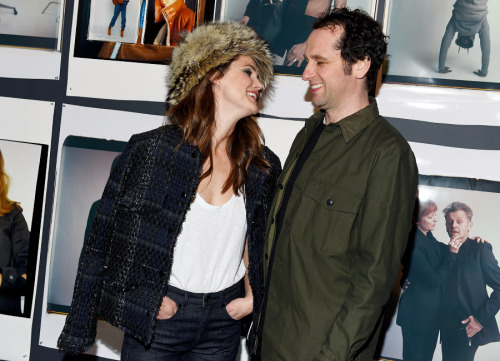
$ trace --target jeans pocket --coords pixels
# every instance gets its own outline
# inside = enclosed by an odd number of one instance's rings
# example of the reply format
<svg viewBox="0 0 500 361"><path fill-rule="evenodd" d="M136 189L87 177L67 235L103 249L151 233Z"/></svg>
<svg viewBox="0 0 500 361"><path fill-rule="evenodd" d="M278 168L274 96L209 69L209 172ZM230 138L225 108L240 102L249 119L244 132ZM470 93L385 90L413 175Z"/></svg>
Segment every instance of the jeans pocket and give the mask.
<svg viewBox="0 0 500 361"><path fill-rule="evenodd" d="M238 322L241 320L237 320L230 316L230 315L227 310L226 306L228 305L224 306L221 305L222 309L223 307L222 313L228 318L233 321Z"/></svg>
<svg viewBox="0 0 500 361"><path fill-rule="evenodd" d="M169 318L165 319L157 319L157 323L158 322L162 323L169 322L180 317L179 315L183 313L184 313L186 306L183 302L184 300L183 298L176 295L175 294L167 293L166 296L172 300L177 305L177 309L175 313Z"/></svg>
<svg viewBox="0 0 500 361"><path fill-rule="evenodd" d="M163 323L171 321L178 318L178 315L181 313L179 307L176 312L169 318L165 319L160 319L156 318L157 322Z"/></svg>

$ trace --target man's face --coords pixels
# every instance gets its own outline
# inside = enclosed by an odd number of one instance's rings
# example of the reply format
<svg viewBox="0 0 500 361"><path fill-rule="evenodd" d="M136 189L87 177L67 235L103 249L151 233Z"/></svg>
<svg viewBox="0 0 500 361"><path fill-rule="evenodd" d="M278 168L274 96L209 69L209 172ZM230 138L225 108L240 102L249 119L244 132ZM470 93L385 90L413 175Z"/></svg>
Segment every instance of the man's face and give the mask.
<svg viewBox="0 0 500 361"><path fill-rule="evenodd" d="M357 78L352 74L347 76L344 62L341 56L340 50L336 50L335 47L343 33L344 30L339 27L335 27L334 29L328 28L317 29L312 32L307 40L306 44L305 57L308 63L302 75L302 79L309 82L312 95L312 104L326 111L335 111L338 107L344 103L344 99L348 102Z"/></svg>
<svg viewBox="0 0 500 361"><path fill-rule="evenodd" d="M455 212L450 212L446 217L446 226L447 232L450 238L458 237L463 242L469 236L469 232L473 224L469 219L466 214L464 210L459 210Z"/></svg>

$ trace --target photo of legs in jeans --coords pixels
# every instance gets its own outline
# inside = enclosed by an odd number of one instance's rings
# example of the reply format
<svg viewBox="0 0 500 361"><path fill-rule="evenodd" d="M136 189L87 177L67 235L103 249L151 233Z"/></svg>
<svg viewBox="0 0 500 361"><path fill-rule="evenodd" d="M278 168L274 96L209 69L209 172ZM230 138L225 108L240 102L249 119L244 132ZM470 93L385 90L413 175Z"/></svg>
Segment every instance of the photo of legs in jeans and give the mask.
<svg viewBox="0 0 500 361"><path fill-rule="evenodd" d="M124 36L124 32L126 25L126 8L128 1L129 0L124 0L121 4L117 2L114 1L115 5L114 13L108 28L108 33L109 37L111 34L111 30L114 26L119 15L121 14L121 29L120 36L122 37Z"/></svg>

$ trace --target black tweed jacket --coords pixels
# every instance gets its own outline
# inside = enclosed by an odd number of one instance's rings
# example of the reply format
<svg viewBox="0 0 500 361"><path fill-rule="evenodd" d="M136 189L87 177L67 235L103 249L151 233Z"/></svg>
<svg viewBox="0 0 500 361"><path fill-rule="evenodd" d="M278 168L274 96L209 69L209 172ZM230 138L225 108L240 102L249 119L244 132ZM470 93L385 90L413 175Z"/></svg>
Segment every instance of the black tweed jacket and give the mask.
<svg viewBox="0 0 500 361"><path fill-rule="evenodd" d="M181 134L178 128L171 124L148 132L132 136L114 169L106 185L95 220L81 252L71 308L58 343L60 349L69 353L81 353L90 348L95 341L97 318L102 319L132 335L146 345L151 343L158 310L167 288L173 260L174 248L187 212L196 194L202 167L201 154L197 148L187 143L181 143ZM262 258L265 226L274 189L281 167L278 157L266 147L263 154L271 166L266 172L250 165L245 184L250 281L254 297L254 305L260 305L263 295Z"/></svg>

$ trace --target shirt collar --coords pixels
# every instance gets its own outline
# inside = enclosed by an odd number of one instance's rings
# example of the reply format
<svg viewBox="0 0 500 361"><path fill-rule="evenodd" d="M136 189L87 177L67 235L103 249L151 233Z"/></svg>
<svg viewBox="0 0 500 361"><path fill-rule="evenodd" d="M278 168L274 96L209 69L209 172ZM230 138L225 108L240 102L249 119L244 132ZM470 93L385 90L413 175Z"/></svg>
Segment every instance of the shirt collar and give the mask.
<svg viewBox="0 0 500 361"><path fill-rule="evenodd" d="M352 139L365 128L373 122L379 114L377 104L375 98L369 97L369 105L353 114L352 114L341 120L337 123L341 130L345 141L348 142Z"/></svg>
<svg viewBox="0 0 500 361"><path fill-rule="evenodd" d="M375 99L369 96L369 105L362 109L342 119L336 123L330 123L325 130L331 129L335 126L341 127L340 128L346 144L365 128L373 122L379 114L377 103ZM319 111L306 121L306 129L309 128L312 132L324 118L324 111ZM311 126L308 125L312 122Z"/></svg>

